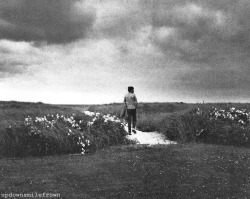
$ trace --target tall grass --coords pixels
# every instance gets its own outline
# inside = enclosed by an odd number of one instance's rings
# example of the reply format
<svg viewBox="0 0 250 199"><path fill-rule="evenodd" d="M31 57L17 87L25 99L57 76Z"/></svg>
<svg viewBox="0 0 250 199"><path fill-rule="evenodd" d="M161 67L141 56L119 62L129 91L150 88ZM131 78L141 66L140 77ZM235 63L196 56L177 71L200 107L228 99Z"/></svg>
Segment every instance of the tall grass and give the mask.
<svg viewBox="0 0 250 199"><path fill-rule="evenodd" d="M198 126L197 125L197 120L193 115L185 114L173 114L168 116L163 119L162 120L159 125L160 125L160 131L168 138L166 139L177 141L182 143L186 142L195 141L196 134Z"/></svg>
<svg viewBox="0 0 250 199"><path fill-rule="evenodd" d="M81 114L81 111L74 109L73 109L69 106L49 105L51 104L37 103L24 102L8 101L0 101L0 129L4 129L15 123L22 123L23 119L28 116L33 117L42 117L48 114L53 115L57 114L64 115Z"/></svg>
<svg viewBox="0 0 250 199"><path fill-rule="evenodd" d="M217 144L232 145L239 146L250 147L250 127L248 124L244 125L241 124L236 121L232 121L227 119L218 118L220 119L211 118L210 111L205 110L204 114L197 114L195 110L182 114L176 114L166 118L162 120L161 126L161 130L165 135L168 139L173 140L184 143L187 142L201 142Z"/></svg>
<svg viewBox="0 0 250 199"><path fill-rule="evenodd" d="M1 101L0 106L2 121L1 119L0 138L0 157L16 157L44 155L49 155L71 153L76 153L91 152L109 146L128 142L126 138L126 132L120 122L105 121L102 115L96 117L94 122L92 117L86 115L77 110L76 108L72 109L66 106L60 106L37 103L2 102Z"/></svg>
<svg viewBox="0 0 250 199"><path fill-rule="evenodd" d="M244 127L230 120L212 120L206 115L198 115L193 111L199 108L209 111L212 107L216 107L218 109L223 109L227 110L232 107L239 109L250 109L250 104L234 103L219 103L197 104L171 103L140 103L137 112L137 129L144 131L158 131L164 134L168 139L177 141L182 143L189 142L200 142L222 144L242 146L250 147L250 124ZM108 113L118 113L122 106L115 104L109 104L111 105L92 106L91 110Z"/></svg>
<svg viewBox="0 0 250 199"><path fill-rule="evenodd" d="M139 103L139 105L137 109L137 128L142 131L148 132L155 131L159 131L160 129L161 120L172 113L177 113L185 111L191 109L189 104L181 103ZM104 114L110 114L115 115L119 117L121 111L123 107L123 103L112 103L114 104L98 105L93 105L88 108L89 111L98 112L100 112Z"/></svg>
<svg viewBox="0 0 250 199"><path fill-rule="evenodd" d="M92 112L99 112L103 114L109 114L113 115L120 116L121 111L124 105L123 103L112 103L114 104L98 105L92 105L88 107L88 110Z"/></svg>

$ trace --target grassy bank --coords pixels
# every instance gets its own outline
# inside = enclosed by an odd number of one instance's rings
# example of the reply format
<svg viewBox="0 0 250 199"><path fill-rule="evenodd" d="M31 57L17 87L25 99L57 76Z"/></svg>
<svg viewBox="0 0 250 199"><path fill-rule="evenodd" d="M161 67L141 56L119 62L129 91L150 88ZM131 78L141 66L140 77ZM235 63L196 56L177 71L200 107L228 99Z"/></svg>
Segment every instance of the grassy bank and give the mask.
<svg viewBox="0 0 250 199"><path fill-rule="evenodd" d="M11 159L4 159L0 160L0 193L59 193L62 198L153 198L163 198L198 199L202 198L206 199L215 198L250 198L250 150L236 147L199 144L189 144L187 145L176 145L152 147L139 147L119 146L99 151L93 155L75 156L69 155L53 156L37 158Z"/></svg>
<svg viewBox="0 0 250 199"><path fill-rule="evenodd" d="M128 142L125 137L126 133L123 128L120 122L114 122L120 114L123 104L89 105L52 105L40 103L0 102L0 113L1 118L0 125L0 156L12 156L45 155L88 152L94 151L109 146ZM196 142L223 144L250 147L250 111L239 111L243 108L248 109L250 104L196 104L174 103L140 103L138 109L138 129L144 131L158 131L164 134L167 139L178 141L179 143ZM118 116L108 120L102 116L104 115L96 116L94 120L82 113L85 110ZM210 110L212 106L222 110ZM226 110L232 107L235 107L234 111ZM198 108L204 112L197 112Z"/></svg>
<svg viewBox="0 0 250 199"><path fill-rule="evenodd" d="M29 116L32 117L42 117L48 114L53 115L59 114L60 115L65 115L65 116L74 114L78 114L82 113L79 110L71 108L70 106L65 106L53 105L41 103L20 102L12 101L0 101L0 119L1 117L0 124L0 129L3 129L12 125L15 123L22 123L24 119L25 118Z"/></svg>
<svg viewBox="0 0 250 199"><path fill-rule="evenodd" d="M140 104L138 111L139 128L149 130L159 130L169 138L179 141L184 144L151 147L131 145L121 145L126 143L125 132L115 117L110 118L95 114L94 118L83 115L82 111L88 109L92 111L119 115L123 104L114 104L94 106L76 105L72 106L64 105L52 105L36 103L0 102L1 118L0 149L2 156L4 152L12 152L4 156L19 156L23 158L0 158L0 194L59 193L62 198L188 198L250 198L250 191L250 149L246 147L235 147L233 141L242 144L241 140L246 141L249 125L247 112L227 111L222 112L218 111L207 112L212 106L225 109L233 106L237 109L248 108L248 104L199 104L165 103ZM96 152L83 155L65 155L65 153L80 153L83 149ZM213 139L225 141L224 145L212 145ZM201 135L209 135L201 139L197 140L197 132ZM51 155L39 157L23 157L27 155ZM206 112L197 111L197 106ZM208 144L196 143L200 141ZM226 138L238 138L232 140ZM234 119L229 119L233 115Z"/></svg>
<svg viewBox="0 0 250 199"><path fill-rule="evenodd" d="M169 139L183 143L188 142L200 142L222 144L241 146L250 147L250 117L249 104L231 103L197 104L173 103L141 103L138 108L138 118L137 129L144 131L158 131L164 134ZM89 108L94 111L115 113L119 113L122 107L122 104L109 104L111 105L93 106Z"/></svg>
<svg viewBox="0 0 250 199"><path fill-rule="evenodd" d="M244 103L245 104L239 103L216 103L196 104L192 104L179 102L175 103L139 103L137 111L138 120L137 127L140 130L149 132L152 131L162 131L164 126L162 122L164 120L166 121L174 115L179 115L184 114L196 108L208 109L212 107L219 109L227 109L233 107L237 109L250 109L250 104ZM88 110L95 112L99 112L105 114L110 114L119 116L122 109L123 105L122 103L112 103L114 104L94 105L88 106Z"/></svg>
<svg viewBox="0 0 250 199"><path fill-rule="evenodd" d="M96 115L92 117L85 115L82 111L87 108L84 106L48 105L50 104L36 103L6 102L0 102L0 111L1 115L0 128L0 157L20 157L29 156L48 155L72 153L79 153L92 152L108 146L126 143L126 133L121 123L114 118L101 115Z"/></svg>
<svg viewBox="0 0 250 199"><path fill-rule="evenodd" d="M160 123L162 119L172 114L174 114L184 112L191 109L196 106L194 105L182 103L139 103L138 109L137 110L137 114L138 120L137 127L139 130L148 132L155 131L159 131L160 129ZM113 103L115 104L97 105L93 105L88 108L88 110L95 112L100 112L106 114L110 114L120 116L120 113L123 107L123 103Z"/></svg>

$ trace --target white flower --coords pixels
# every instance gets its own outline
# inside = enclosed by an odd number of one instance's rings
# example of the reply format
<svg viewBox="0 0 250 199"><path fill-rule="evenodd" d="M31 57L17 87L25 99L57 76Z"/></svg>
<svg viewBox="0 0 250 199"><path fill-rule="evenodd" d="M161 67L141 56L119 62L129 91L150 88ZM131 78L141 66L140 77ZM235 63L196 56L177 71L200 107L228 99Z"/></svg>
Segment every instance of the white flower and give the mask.
<svg viewBox="0 0 250 199"><path fill-rule="evenodd" d="M231 112L235 111L235 108L233 107L231 108L230 109Z"/></svg>
<svg viewBox="0 0 250 199"><path fill-rule="evenodd" d="M82 142L80 143L82 147L85 147L85 144Z"/></svg>
<svg viewBox="0 0 250 199"><path fill-rule="evenodd" d="M244 124L246 123L242 120L240 120L237 122Z"/></svg>
<svg viewBox="0 0 250 199"><path fill-rule="evenodd" d="M94 122L88 122L87 125L89 126L93 125Z"/></svg>
<svg viewBox="0 0 250 199"><path fill-rule="evenodd" d="M90 116L94 116L95 114L95 113L88 111L84 111L84 114Z"/></svg>

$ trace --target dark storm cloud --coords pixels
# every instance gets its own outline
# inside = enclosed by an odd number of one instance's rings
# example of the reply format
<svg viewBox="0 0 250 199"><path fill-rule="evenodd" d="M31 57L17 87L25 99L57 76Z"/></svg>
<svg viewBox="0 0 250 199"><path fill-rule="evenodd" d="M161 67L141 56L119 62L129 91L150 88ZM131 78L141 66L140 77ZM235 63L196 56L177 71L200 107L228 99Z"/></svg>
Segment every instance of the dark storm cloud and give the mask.
<svg viewBox="0 0 250 199"><path fill-rule="evenodd" d="M0 1L0 39L7 39L17 41L44 41L50 43L66 43L85 37L88 31L94 23L95 17L93 10L85 9L79 9L78 4L80 5L81 1L73 0L10 0L6 1Z"/></svg>
<svg viewBox="0 0 250 199"><path fill-rule="evenodd" d="M218 57L226 57L248 59L250 48L250 1L244 0L207 0L196 0L174 1L170 0L168 1L148 1L152 2L145 5L152 10L152 24L154 32L153 38L156 45L159 46L162 51L167 53L171 52L185 61L196 62L207 62L218 59Z"/></svg>

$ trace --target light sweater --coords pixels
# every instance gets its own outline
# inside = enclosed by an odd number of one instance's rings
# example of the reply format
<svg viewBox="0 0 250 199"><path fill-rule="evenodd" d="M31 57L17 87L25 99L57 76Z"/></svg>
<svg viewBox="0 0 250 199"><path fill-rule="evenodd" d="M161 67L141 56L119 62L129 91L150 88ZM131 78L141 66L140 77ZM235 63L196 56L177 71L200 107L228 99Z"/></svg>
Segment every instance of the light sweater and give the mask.
<svg viewBox="0 0 250 199"><path fill-rule="evenodd" d="M127 107L127 109L136 109L138 104L136 96L134 93L129 93L125 95L124 100L125 103Z"/></svg>

